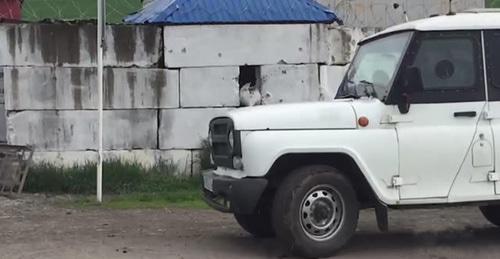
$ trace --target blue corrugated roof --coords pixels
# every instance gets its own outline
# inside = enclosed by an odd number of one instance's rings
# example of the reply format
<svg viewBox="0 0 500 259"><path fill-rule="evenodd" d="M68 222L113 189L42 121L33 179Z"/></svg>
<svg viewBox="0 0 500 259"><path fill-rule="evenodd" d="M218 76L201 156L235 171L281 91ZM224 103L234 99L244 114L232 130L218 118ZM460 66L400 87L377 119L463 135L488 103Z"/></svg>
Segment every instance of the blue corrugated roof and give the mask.
<svg viewBox="0 0 500 259"><path fill-rule="evenodd" d="M147 5L147 6L137 13L127 16L124 20L126 23L139 24L233 24L258 23L331 23L337 21L337 17L332 11L313 0L157 0Z"/></svg>

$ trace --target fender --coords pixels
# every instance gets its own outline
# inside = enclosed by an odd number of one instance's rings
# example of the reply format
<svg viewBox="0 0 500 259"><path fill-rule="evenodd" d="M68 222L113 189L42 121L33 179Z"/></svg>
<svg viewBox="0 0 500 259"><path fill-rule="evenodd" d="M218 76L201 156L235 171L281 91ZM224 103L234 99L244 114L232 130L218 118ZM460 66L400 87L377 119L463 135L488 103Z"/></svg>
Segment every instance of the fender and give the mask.
<svg viewBox="0 0 500 259"><path fill-rule="evenodd" d="M237 178L250 177L265 177L275 162L284 155L293 154L336 153L346 154L352 158L356 163L367 180L374 192L383 203L390 205L398 204L399 194L397 189L391 188L392 182L392 177L398 174L398 159L397 138L394 130L376 129L363 131L359 130L290 130L268 131L248 131L242 132L242 147L244 170L230 175Z"/></svg>

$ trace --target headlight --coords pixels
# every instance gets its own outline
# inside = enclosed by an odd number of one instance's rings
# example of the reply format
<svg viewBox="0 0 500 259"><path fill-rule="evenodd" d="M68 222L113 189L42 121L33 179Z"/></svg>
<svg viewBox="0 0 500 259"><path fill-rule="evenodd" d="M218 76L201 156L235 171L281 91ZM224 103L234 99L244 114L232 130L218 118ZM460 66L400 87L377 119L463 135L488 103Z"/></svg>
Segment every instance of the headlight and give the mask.
<svg viewBox="0 0 500 259"><path fill-rule="evenodd" d="M228 142L231 149L235 148L234 147L234 131L232 130L231 129L228 135Z"/></svg>

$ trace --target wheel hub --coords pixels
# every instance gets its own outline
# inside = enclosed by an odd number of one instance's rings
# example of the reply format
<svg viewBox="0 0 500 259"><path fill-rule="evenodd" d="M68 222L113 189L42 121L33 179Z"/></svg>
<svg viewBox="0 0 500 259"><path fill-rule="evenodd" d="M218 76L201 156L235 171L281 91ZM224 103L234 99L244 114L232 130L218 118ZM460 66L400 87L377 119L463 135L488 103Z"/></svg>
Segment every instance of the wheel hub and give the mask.
<svg viewBox="0 0 500 259"><path fill-rule="evenodd" d="M338 228L340 224L342 216L342 201L336 191L335 192L331 186L320 186L319 187L313 188L305 197L302 203L301 210L301 225L306 234L311 238L318 241L323 241L331 238Z"/></svg>

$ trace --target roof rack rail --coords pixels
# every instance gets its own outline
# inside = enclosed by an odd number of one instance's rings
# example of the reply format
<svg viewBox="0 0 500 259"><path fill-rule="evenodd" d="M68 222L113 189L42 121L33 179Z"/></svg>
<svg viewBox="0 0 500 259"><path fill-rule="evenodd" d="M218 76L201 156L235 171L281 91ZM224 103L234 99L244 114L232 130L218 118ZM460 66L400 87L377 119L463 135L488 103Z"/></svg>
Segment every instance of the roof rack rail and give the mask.
<svg viewBox="0 0 500 259"><path fill-rule="evenodd" d="M463 13L500 13L500 8L473 8L475 9L471 9L467 10L461 12Z"/></svg>

